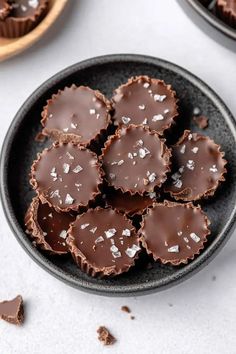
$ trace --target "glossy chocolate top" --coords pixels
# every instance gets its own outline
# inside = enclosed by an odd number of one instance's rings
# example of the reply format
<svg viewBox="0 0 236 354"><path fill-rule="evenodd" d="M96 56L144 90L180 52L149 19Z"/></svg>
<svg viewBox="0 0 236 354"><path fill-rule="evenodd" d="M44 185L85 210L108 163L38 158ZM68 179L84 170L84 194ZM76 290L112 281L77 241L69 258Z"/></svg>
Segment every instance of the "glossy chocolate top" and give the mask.
<svg viewBox="0 0 236 354"><path fill-rule="evenodd" d="M151 130L162 134L167 129L174 123L174 117L178 116L175 92L171 90L171 86L164 83L164 81L150 78L146 76L139 76L141 77L132 78L125 84L116 89L113 98L114 103L113 106L115 110L114 119L114 123L117 125L126 125L133 124L137 125L142 124L146 126Z"/></svg>
<svg viewBox="0 0 236 354"><path fill-rule="evenodd" d="M7 17L10 12L11 8L6 0L0 0L0 20L3 20Z"/></svg>
<svg viewBox="0 0 236 354"><path fill-rule="evenodd" d="M102 173L95 154L90 151L71 143L63 144L55 143L55 144L38 155L38 159L33 164L31 170L31 183L41 200L45 201L59 211L77 210L83 206L87 206L90 200L93 200L96 195L99 194L99 186L102 182L101 174Z"/></svg>
<svg viewBox="0 0 236 354"><path fill-rule="evenodd" d="M14 300L0 302L0 318L4 320L13 324L17 324L18 325L22 323L24 319L23 299L19 294L17 297L13 299Z"/></svg>
<svg viewBox="0 0 236 354"><path fill-rule="evenodd" d="M47 135L54 135L57 139L60 134L65 134L73 140L79 139L80 143L87 145L89 143L99 135L101 131L107 128L110 121L110 116L109 112L110 108L110 104L106 99L99 91L95 91L87 87L82 86L77 87L73 84L70 88L66 87L63 91L60 91L49 100L42 114L42 124L44 128L43 132Z"/></svg>
<svg viewBox="0 0 236 354"><path fill-rule="evenodd" d="M156 199L157 196L155 192L142 196L138 194L130 195L130 193L123 193L122 191L113 189L108 191L107 191L105 195L104 196L105 201L107 205L118 210L119 211L129 215L132 216L136 214L142 214L145 209L153 204L153 202L157 200Z"/></svg>
<svg viewBox="0 0 236 354"><path fill-rule="evenodd" d="M33 17L38 9L39 9L39 6L45 3L45 0L14 0L8 2L11 3L12 10L11 13L11 17L20 18L29 17Z"/></svg>
<svg viewBox="0 0 236 354"><path fill-rule="evenodd" d="M69 212L59 213L57 212L47 204L42 204L37 196L35 197L32 202L29 210L26 215L26 225L33 238L35 239L36 243L43 246L42 248L49 251L60 254L69 252L66 243L67 232L69 228L69 224L75 220L76 216Z"/></svg>
<svg viewBox="0 0 236 354"><path fill-rule="evenodd" d="M170 161L169 161L171 153L157 134L151 133L148 129L141 126L136 126L130 125L128 128L124 127L120 129L107 141L103 150L103 155L102 160L108 183L117 189L121 189L123 192L127 192L143 194L145 192L153 192L156 186L161 186L166 179L166 174L169 170Z"/></svg>
<svg viewBox="0 0 236 354"><path fill-rule="evenodd" d="M159 204L157 203L153 208L149 209L147 215L144 216L142 226L140 233L143 245L147 249L148 253L152 254L155 260L161 260L162 263L170 263L174 265L178 265L182 263L187 263L188 259L193 259L194 255L199 254L199 252L203 247L204 242L207 240L207 236L210 232L208 228L210 222L202 211L200 207L196 207L191 203L184 204L168 202L166 202Z"/></svg>
<svg viewBox="0 0 236 354"><path fill-rule="evenodd" d="M105 209L98 208L94 209L91 209L87 212L77 217L76 221L72 225L69 231L69 235L68 240L70 244L73 241L80 253L84 261L97 271L102 271L104 275L108 275L112 269L115 274L119 274L127 270L130 266L134 264L134 260L137 256L140 250L139 241L132 223L123 215L112 209Z"/></svg>
<svg viewBox="0 0 236 354"><path fill-rule="evenodd" d="M212 195L213 195L220 181L224 180L223 174L226 172L225 166L226 162L223 158L224 154L220 150L220 146L215 144L213 140L208 137L188 131L186 130L183 135L172 150L172 159L173 167L172 174L168 181L165 191L170 193L175 199L179 199L187 201L195 200Z"/></svg>

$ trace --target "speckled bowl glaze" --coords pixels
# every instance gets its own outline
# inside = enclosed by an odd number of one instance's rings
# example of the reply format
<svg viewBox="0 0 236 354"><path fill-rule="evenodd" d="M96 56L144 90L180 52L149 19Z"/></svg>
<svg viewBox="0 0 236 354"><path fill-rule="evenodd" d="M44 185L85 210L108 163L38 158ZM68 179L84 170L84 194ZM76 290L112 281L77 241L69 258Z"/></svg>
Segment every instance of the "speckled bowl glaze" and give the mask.
<svg viewBox="0 0 236 354"><path fill-rule="evenodd" d="M112 296L123 296L143 294L165 289L182 281L197 272L211 260L221 248L232 232L235 221L236 209L236 125L230 112L218 96L205 84L199 79L185 70L173 64L160 59L138 55L111 55L90 59L74 65L55 75L38 88L26 101L16 115L10 127L4 142L1 157L1 197L6 216L14 235L29 255L42 267L55 277L76 288L98 294ZM95 279L82 272L76 265L71 258L58 258L45 255L34 247L24 231L24 215L34 194L29 184L29 170L37 152L41 151L47 143L39 143L35 141L35 136L40 130L40 114L46 101L54 93L73 83L77 85L87 85L94 89L99 89L110 98L114 89L126 81L130 77L136 75L147 75L161 79L172 85L179 99L180 111L182 118L178 131L175 135L176 141L185 128L200 132L198 128L192 122L192 112L194 107L198 107L209 119L209 126L203 133L208 135L221 145L226 154L226 158L229 162L226 181L218 191L214 197L202 203L203 209L212 221L211 229L212 233L204 250L201 254L187 265L176 267L155 263L151 269L147 269L147 260L144 255L138 263L135 269L131 270L126 274L110 279Z"/></svg>

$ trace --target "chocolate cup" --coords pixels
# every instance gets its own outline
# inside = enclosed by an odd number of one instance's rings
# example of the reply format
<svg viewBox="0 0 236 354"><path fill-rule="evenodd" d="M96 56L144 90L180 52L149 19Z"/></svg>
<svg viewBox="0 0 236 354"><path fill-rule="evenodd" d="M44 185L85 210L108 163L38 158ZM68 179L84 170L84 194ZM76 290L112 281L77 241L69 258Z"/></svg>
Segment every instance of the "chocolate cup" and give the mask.
<svg viewBox="0 0 236 354"><path fill-rule="evenodd" d="M170 172L171 160L171 150L167 147L165 143L165 139L161 138L157 133L151 131L147 128L141 125L136 126L131 124L127 127L122 127L116 131L116 133L107 140L103 149L102 148L102 153L99 159L103 165L103 169L105 173L105 178L109 186L113 186L116 190L120 190L124 193L128 192L132 195L138 194L143 195L146 193L154 192L156 189L161 187L164 183L166 181L168 172ZM150 174L155 175L154 180L151 180L149 176L143 175L140 178L147 181L139 182L143 185L137 187L133 184L129 186L125 186L126 182L122 185L117 183L116 179L113 180L110 176L115 173L111 172L112 164L108 165L105 160L107 155L112 147L118 141L122 141L123 138L128 136L128 134L134 134L136 133L140 136L136 139L145 139L145 144L142 142L143 145L141 145L137 148L137 152L139 148L142 150L146 148L146 144L150 150L146 156L150 156L154 155L155 147L157 150L157 144L161 145L158 148L160 148L161 154L160 159L157 152L154 161L156 167L158 161L161 171L156 171ZM149 157L144 156L142 158L139 156L131 159L126 156L121 155L120 159L124 162L129 162L131 168L136 169L137 164L132 167L131 163L137 158L144 160ZM153 151L151 151L147 137L154 139L154 144ZM123 168L123 163L120 167L118 162L121 173L125 174ZM152 171L152 165L147 167ZM118 159L118 157L114 155L114 159ZM123 158L126 158L127 161L124 161ZM130 152L126 151L126 155Z"/></svg>
<svg viewBox="0 0 236 354"><path fill-rule="evenodd" d="M199 205L195 206L191 203L182 204L165 200L164 203L155 203L151 209L148 209L146 214L143 218L139 232L141 242L147 253L152 256L155 261L159 261L164 264L170 264L174 266L178 266L182 264L186 264L200 254L201 250L203 249L208 237L211 233L208 227L210 225L210 221ZM184 232L180 231L182 233L190 233L190 238L183 237L182 234L178 235L179 229L172 231L171 228L175 226L175 218L172 220L168 220L168 225L163 225L163 218L155 217L155 229L154 233L156 240L153 241L159 243L154 250L154 245L150 246L150 237L144 236L145 222L152 217L149 213L155 213L159 206L166 208L166 212L168 216L168 208L185 208L188 212L191 208L193 212L189 221L184 219L179 223L183 229L185 228ZM201 231L200 229L199 221L193 220L196 219L197 212L199 220L204 222ZM173 249L173 244L180 244L180 251L178 248L177 253ZM166 243L160 238L167 239L171 244ZM168 239L169 234L172 234L172 240ZM195 234L196 228L199 228L199 233ZM191 233L191 226L194 226L193 233ZM164 253L168 254L169 258L163 256ZM196 249L193 252L190 245ZM172 259L171 256L175 257L176 254L176 259ZM173 232L177 234L173 237ZM190 225L191 221L193 225ZM158 231L162 229L162 232ZM193 240L191 237L193 234ZM185 247L185 253L183 250ZM166 251L169 246L170 248ZM177 210L176 213L178 215Z"/></svg>
<svg viewBox="0 0 236 354"><path fill-rule="evenodd" d="M228 0L217 0L216 3L216 12L219 17L230 26L236 29L236 4L231 3L232 7L228 4ZM234 9L233 7L234 5Z"/></svg>
<svg viewBox="0 0 236 354"><path fill-rule="evenodd" d="M39 197L34 197L26 213L25 218L25 225L27 229L26 231L32 240L36 243L37 247L45 251L49 254L54 255L64 255L69 253L68 249L62 250L55 250L46 240L44 234L44 232L41 227L38 220L38 211L40 204L41 203ZM65 213L62 213L62 218L63 218ZM71 214L71 222L73 221L72 216ZM67 229L68 230L69 228L69 223ZM74 216L74 220L75 218L77 216ZM58 216L59 218L59 214L58 212Z"/></svg>
<svg viewBox="0 0 236 354"><path fill-rule="evenodd" d="M69 142L69 141L89 147L94 145L100 145L101 140L106 136L107 130L111 122L111 115L110 117L111 106L110 102L101 92L97 90L93 90L90 88L85 86L81 86L77 87L74 83L71 87L66 87L62 90L60 90L55 94L52 95L51 99L47 100L46 107L45 105L41 114L42 118L41 123L43 127L42 134L60 142ZM65 91L73 90L77 90L75 89L80 89L87 90L94 95L97 99L105 104L107 110L106 115L103 120L105 120L104 125L99 131L95 132L93 136L88 139L81 141L81 137L79 134L67 133L64 131L54 128L48 128L47 123L50 115L49 113L50 109L50 105L52 104L56 105L57 100ZM50 119L58 119L53 117ZM88 113L89 111L89 105L88 107Z"/></svg>
<svg viewBox="0 0 236 354"><path fill-rule="evenodd" d="M35 12L33 16L25 17L18 18L10 16L6 17L4 21L0 21L0 37L11 38L15 38L23 36L33 30L46 14L48 9L49 1L50 0L43 0L36 11Z"/></svg>
<svg viewBox="0 0 236 354"><path fill-rule="evenodd" d="M123 264L107 266L98 266L95 262L90 260L89 256L85 256L84 252L80 250L75 237L73 233L75 227L79 227L75 224L82 218L85 217L91 213L95 214L100 212L109 213L114 216L114 224L110 221L109 214L105 220L104 218L105 226L110 227L113 231L113 227L119 228L115 222L118 217L125 221L125 227L131 229L132 235L128 237L123 236L123 240L125 238L129 240L132 236L132 243L138 245L139 247L140 243L135 228L132 223L125 215L121 213L116 210L109 208L105 209L98 207L94 209L90 209L85 213L78 216L74 223L71 224L68 232L68 236L66 241L69 249L75 262L79 266L82 271L93 277L98 277L102 278L107 277L112 277L128 272L131 267L135 265L135 262L141 252L141 248L137 250L134 256L130 258L126 255L122 255L121 257L126 259ZM109 251L108 247L112 245L109 241L110 237L107 241L105 235L103 242L109 243L109 246L105 245L104 248L108 253ZM98 224L99 220L98 216L92 220L97 221L97 228L101 227L103 230L104 225ZM93 236L97 237L99 235L95 235L89 234L89 239ZM84 224L89 230L89 224ZM106 224L107 219L109 219L109 223ZM79 226L81 230L83 225L83 224ZM118 237L115 234L114 238ZM105 233L99 232L103 235ZM95 240L94 247L95 247L96 242ZM122 247L120 243L121 249ZM128 246L129 248L129 241ZM88 245L85 246L89 247Z"/></svg>
<svg viewBox="0 0 236 354"><path fill-rule="evenodd" d="M33 161L31 168L30 177L30 183L35 190L40 199L42 203L47 203L51 207L53 207L56 211L61 212L68 212L72 210L76 211L81 212L85 210L96 202L96 198L101 194L101 187L103 183L103 177L104 173L98 160L96 155L92 151L88 150L82 146L71 142L66 143L58 142L54 142L51 147L45 149L40 153L38 154L37 159ZM53 203L53 197L48 194L50 188L53 180L45 182L48 183L48 188L40 187L40 183L38 183L36 175L37 173L37 167L44 157L45 156L52 151L56 151L55 149L64 147L62 146L78 149L78 151L83 152L90 155L89 158L94 161L93 166L89 166L89 168L95 167L97 170L96 180L93 181L94 185L91 186L91 189L88 193L88 197L83 200L76 200L76 198L69 202L59 203ZM69 192L70 199L72 198L71 193L72 193L68 185L67 196ZM80 171L77 172L73 171L77 175ZM80 161L76 161L77 165ZM73 189L75 189L75 185L73 185ZM81 168L81 165L76 166ZM83 173L83 168L81 169L82 173ZM96 190L94 189L96 184ZM63 188L65 194L65 188ZM65 206L66 203L69 206ZM64 154L63 158L66 156ZM51 177L53 175L50 173ZM74 159L71 160L74 162ZM83 185L80 186L83 188Z"/></svg>

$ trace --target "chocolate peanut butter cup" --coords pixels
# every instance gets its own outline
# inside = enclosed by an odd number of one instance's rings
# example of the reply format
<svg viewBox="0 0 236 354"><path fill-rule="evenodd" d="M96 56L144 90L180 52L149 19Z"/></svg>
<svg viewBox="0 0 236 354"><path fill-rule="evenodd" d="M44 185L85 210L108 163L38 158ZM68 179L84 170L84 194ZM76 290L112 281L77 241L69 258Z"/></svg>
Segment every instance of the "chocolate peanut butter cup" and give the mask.
<svg viewBox="0 0 236 354"><path fill-rule="evenodd" d="M166 262L176 266L181 264L185 264L199 254L204 247L204 245L210 232L208 228L210 221L199 206L195 206L191 203L182 204L166 201L163 203L157 203L151 208L143 218L142 225L140 231L140 238L143 246L146 250L148 254L151 254L154 260L158 260L165 264Z"/></svg>
<svg viewBox="0 0 236 354"><path fill-rule="evenodd" d="M109 206L131 217L135 215L141 215L147 207L150 207L156 201L157 193L155 192L147 193L146 195L142 196L138 194L131 195L128 192L124 193L122 191L113 189L110 188L103 196L104 199L107 206Z"/></svg>
<svg viewBox="0 0 236 354"><path fill-rule="evenodd" d="M128 192L131 194L139 193L141 196L145 193L152 193L156 187L160 187L165 181L167 177L166 175L170 170L170 159L171 153L165 144L165 140L161 139L156 133L150 131L146 128L142 126L137 126L131 125L128 127L123 127L117 130L115 135L111 136L105 144L101 158L106 176L107 182L116 189L119 189L123 192Z"/></svg>
<svg viewBox="0 0 236 354"><path fill-rule="evenodd" d="M129 79L127 83L122 85L116 89L112 100L113 102L113 107L115 111L114 116L114 124L119 126L132 124L137 125L141 124L147 127L152 131L156 132L162 135L164 131L170 128L173 124L178 115L177 106L177 100L175 94L170 85L167 85L164 81L147 77L149 76L141 76Z"/></svg>
<svg viewBox="0 0 236 354"><path fill-rule="evenodd" d="M0 21L0 36L8 38L14 38L22 36L26 34L32 30L41 20L45 15L47 11L49 2L48 0L9 0L8 2L10 6L10 12L7 17L4 18L4 20Z"/></svg>
<svg viewBox="0 0 236 354"><path fill-rule="evenodd" d="M3 20L9 15L11 8L7 0L0 0L0 21Z"/></svg>
<svg viewBox="0 0 236 354"><path fill-rule="evenodd" d="M206 198L213 195L218 187L220 182L225 180L224 175L226 173L224 153L220 151L220 146L208 137L186 130L178 142L172 148L172 160L173 168L172 173L165 187L165 191L169 193L175 200L192 201L197 200L202 198Z"/></svg>
<svg viewBox="0 0 236 354"><path fill-rule="evenodd" d="M236 28L236 1L234 0L217 0L216 3L216 11L218 16L231 27Z"/></svg>
<svg viewBox="0 0 236 354"><path fill-rule="evenodd" d="M73 141L88 146L93 140L98 140L100 136L104 134L111 121L110 113L111 107L109 101L98 91L94 91L88 87L71 85L71 87L66 87L62 92L61 90L49 100L42 113L42 118L41 122L43 126L43 134L51 137L57 140L66 141Z"/></svg>
<svg viewBox="0 0 236 354"><path fill-rule="evenodd" d="M37 196L32 201L25 216L25 224L27 228L27 232L30 236L36 243L39 248L46 251L51 254L56 254L60 255L68 253L67 243L66 245L67 232L69 228L69 224L73 222L76 218L75 214L69 213L59 213L47 204L42 204Z"/></svg>
<svg viewBox="0 0 236 354"><path fill-rule="evenodd" d="M60 143L56 142L49 148L45 149L42 153L38 154L38 159L34 161L31 170L31 178L30 183L36 191L39 197L43 203L47 203L58 211L80 210L80 208L87 207L94 198L100 194L99 188L102 182L102 171L98 162L96 155L90 151L80 146L70 143Z"/></svg>
<svg viewBox="0 0 236 354"><path fill-rule="evenodd" d="M106 276L114 276L126 272L134 265L140 251L141 250L138 237L134 227L129 219L122 214L112 209L107 209L97 208L95 209L89 209L86 213L79 215L71 226L68 232L67 244L75 261L83 271L90 275L103 277Z"/></svg>

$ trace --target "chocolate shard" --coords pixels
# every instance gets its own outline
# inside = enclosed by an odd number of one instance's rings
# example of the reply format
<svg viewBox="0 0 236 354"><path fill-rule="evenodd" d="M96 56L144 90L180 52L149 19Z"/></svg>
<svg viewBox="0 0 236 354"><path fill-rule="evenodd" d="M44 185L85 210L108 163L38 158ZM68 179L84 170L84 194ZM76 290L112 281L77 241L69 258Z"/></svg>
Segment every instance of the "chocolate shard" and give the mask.
<svg viewBox="0 0 236 354"><path fill-rule="evenodd" d="M129 307L125 305L126 306L122 306L121 309L122 311L127 313L131 313L131 311Z"/></svg>
<svg viewBox="0 0 236 354"><path fill-rule="evenodd" d="M0 302L0 318L12 324L19 325L23 323L24 319L24 313L23 300L22 296L18 295L17 297L12 300Z"/></svg>
<svg viewBox="0 0 236 354"><path fill-rule="evenodd" d="M97 330L98 336L98 340L102 342L103 342L104 345L113 345L116 341L116 339L105 326L100 326Z"/></svg>

